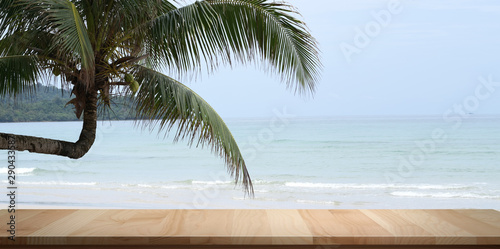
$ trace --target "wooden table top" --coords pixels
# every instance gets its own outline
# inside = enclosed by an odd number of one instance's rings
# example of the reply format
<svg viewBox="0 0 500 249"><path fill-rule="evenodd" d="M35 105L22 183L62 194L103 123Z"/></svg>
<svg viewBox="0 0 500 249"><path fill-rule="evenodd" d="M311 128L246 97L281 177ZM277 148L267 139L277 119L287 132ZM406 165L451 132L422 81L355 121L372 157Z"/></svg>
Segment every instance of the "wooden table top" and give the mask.
<svg viewBox="0 0 500 249"><path fill-rule="evenodd" d="M121 209L116 210L104 209L47 209L15 210L15 242L9 240L8 223L12 214L3 208L0 212L0 245L76 245L80 244L91 245L500 245L500 212L495 210L338 210L313 209L309 210L286 209L282 210L250 210L246 209L212 210L153 210L143 209L139 210Z"/></svg>

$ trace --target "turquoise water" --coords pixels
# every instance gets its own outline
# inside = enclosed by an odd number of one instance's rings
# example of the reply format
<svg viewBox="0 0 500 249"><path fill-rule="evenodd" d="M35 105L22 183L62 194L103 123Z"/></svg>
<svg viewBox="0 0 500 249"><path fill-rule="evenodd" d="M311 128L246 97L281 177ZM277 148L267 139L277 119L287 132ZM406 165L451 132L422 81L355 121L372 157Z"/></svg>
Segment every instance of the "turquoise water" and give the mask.
<svg viewBox="0 0 500 249"><path fill-rule="evenodd" d="M173 143L171 137L163 138L164 133L137 128L132 121L99 122L96 143L84 158L75 160L54 156L20 152L17 159L18 201L20 207L32 205L52 205L119 208L487 208L500 209L500 117L463 117L461 124L437 117L359 117L298 119L278 117L271 118L242 120L226 120L244 155L254 184L255 198L246 198L240 186L235 186L225 170L223 161L215 156L206 148L188 147L186 142ZM46 122L42 123L0 123L0 131L12 133L47 137L74 141L78 138L81 122ZM7 186L7 168L0 172L0 184ZM7 151L0 151L0 160L7 162ZM7 195L2 196L0 205L7 205Z"/></svg>

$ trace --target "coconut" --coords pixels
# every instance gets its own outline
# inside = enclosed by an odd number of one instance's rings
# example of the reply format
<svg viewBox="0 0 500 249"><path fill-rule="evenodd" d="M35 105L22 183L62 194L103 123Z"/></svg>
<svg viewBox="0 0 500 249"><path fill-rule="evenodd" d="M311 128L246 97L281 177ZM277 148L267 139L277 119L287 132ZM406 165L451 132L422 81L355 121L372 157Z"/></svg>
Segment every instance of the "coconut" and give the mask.
<svg viewBox="0 0 500 249"><path fill-rule="evenodd" d="M131 91L135 94L138 90L139 88L139 84L138 82L134 80L135 81L131 81L133 82L129 84L129 87Z"/></svg>
<svg viewBox="0 0 500 249"><path fill-rule="evenodd" d="M52 71L55 76L59 76L61 74L61 70L57 67L54 67Z"/></svg>
<svg viewBox="0 0 500 249"><path fill-rule="evenodd" d="M125 77L125 81L129 83L133 83L134 79L133 75L131 74L126 74Z"/></svg>

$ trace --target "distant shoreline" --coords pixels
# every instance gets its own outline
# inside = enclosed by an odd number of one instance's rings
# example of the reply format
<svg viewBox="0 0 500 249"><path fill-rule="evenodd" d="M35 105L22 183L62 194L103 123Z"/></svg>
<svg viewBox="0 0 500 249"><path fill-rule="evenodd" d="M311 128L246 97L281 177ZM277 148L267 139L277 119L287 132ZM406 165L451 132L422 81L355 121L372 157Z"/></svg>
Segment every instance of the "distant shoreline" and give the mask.
<svg viewBox="0 0 500 249"><path fill-rule="evenodd" d="M345 116L347 115L331 116L301 116L289 118L292 120L298 120L302 121L311 120L357 120L355 119L364 120L371 120L378 119L383 120L406 119L443 119L442 115L432 114L421 114L417 115L353 115ZM274 118L273 116L264 116L260 117L223 117L224 120L229 121L244 121L246 120L251 121L268 120ZM60 120L62 121L54 120L55 121L47 120L41 121L18 121L0 122L0 124L31 123L38 123L61 122L83 122L83 120ZM465 119L488 118L500 118L500 114L474 114L469 116ZM136 121L141 119L126 118L128 119L98 119L97 122L120 121Z"/></svg>
<svg viewBox="0 0 500 249"><path fill-rule="evenodd" d="M83 120L64 120L62 121L27 121L9 122L0 122L0 124L5 124L26 123L42 123L59 122L83 122ZM135 119L120 119L102 120L98 119L97 122L117 121L135 121Z"/></svg>

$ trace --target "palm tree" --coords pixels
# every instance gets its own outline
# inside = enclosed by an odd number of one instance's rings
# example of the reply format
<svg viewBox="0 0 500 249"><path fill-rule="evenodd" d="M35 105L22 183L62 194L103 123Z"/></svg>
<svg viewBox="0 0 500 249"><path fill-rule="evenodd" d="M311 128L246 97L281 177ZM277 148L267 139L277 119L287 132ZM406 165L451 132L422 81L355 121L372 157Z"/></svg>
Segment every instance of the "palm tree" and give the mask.
<svg viewBox="0 0 500 249"><path fill-rule="evenodd" d="M72 142L28 136L0 133L0 149L14 149L18 151L26 151L63 156L76 159L85 155L94 142L97 124L97 105L108 106L114 94L128 95L136 109L138 122L153 126L167 132L176 126L175 139L187 139L189 143L210 147L214 153L224 158L228 172L238 181L242 182L246 193L253 194L253 187L243 158L228 128L215 110L197 94L177 80L205 70L212 72L220 66L263 60L266 67L271 71L279 74L288 87L300 93L313 93L321 67L316 43L303 22L296 17L298 13L293 7L285 3L269 2L265 0L211 0L192 2L180 7L176 1L158 0L1 0L0 5L0 97L29 96L35 94L36 83L42 79L59 79L62 85L72 90L73 99L68 103L74 106L76 116L83 119L83 127L78 141Z"/></svg>

